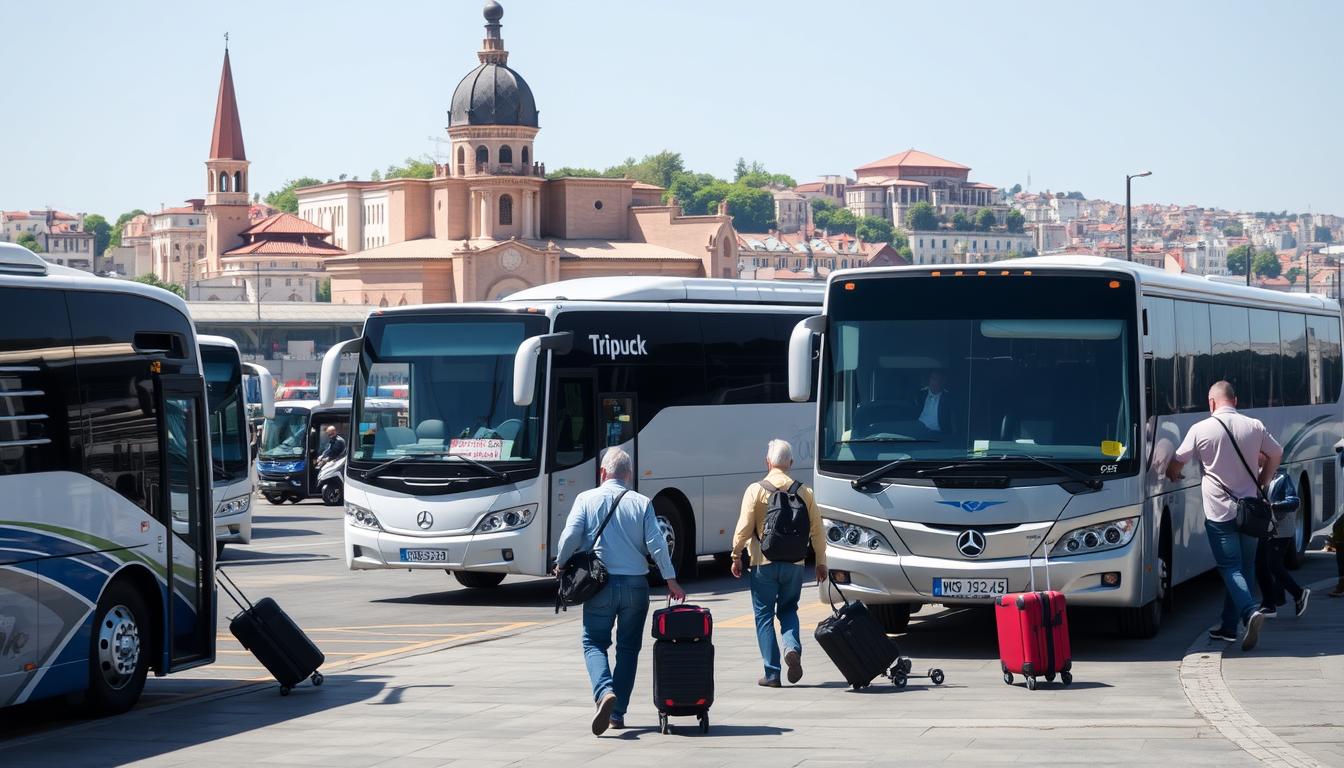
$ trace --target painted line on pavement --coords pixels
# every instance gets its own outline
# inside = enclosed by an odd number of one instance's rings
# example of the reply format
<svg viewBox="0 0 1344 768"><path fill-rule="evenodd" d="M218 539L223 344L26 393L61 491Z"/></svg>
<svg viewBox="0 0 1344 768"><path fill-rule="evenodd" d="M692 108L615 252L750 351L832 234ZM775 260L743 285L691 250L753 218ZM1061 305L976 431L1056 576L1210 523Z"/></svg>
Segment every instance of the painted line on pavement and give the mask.
<svg viewBox="0 0 1344 768"><path fill-rule="evenodd" d="M809 602L799 606L798 614L801 622L815 619L820 620L831 614L831 608L826 604ZM753 613L748 613L714 623L716 629L722 628L735 629L755 628L755 618Z"/></svg>
<svg viewBox="0 0 1344 768"><path fill-rule="evenodd" d="M1180 665L1179 676L1185 694L1196 712L1231 742L1264 765L1276 768L1327 768L1324 764L1290 744L1253 718L1234 695L1222 674L1222 661L1226 647L1231 644L1209 639L1206 631L1201 633L1189 647ZM1327 579L1307 586L1316 591L1334 583L1335 579Z"/></svg>

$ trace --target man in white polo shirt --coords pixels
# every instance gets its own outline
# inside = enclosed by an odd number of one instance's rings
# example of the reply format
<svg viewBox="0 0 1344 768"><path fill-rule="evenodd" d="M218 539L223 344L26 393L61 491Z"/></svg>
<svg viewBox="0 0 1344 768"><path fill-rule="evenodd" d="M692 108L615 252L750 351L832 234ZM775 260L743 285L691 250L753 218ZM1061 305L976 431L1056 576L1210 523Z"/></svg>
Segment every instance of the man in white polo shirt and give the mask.
<svg viewBox="0 0 1344 768"><path fill-rule="evenodd" d="M1208 539L1227 590L1220 626L1210 630L1211 639L1235 642L1240 622L1246 625L1241 647L1248 652L1256 645L1264 616L1251 592L1258 539L1239 533L1237 522L1237 499L1255 496L1273 478L1282 458L1283 448L1259 421L1236 412L1237 400L1233 386L1228 381L1219 381L1211 386L1208 397L1211 416L1193 426L1167 466L1167 476L1173 481L1182 479L1181 469L1193 458L1198 460L1203 476L1201 486Z"/></svg>

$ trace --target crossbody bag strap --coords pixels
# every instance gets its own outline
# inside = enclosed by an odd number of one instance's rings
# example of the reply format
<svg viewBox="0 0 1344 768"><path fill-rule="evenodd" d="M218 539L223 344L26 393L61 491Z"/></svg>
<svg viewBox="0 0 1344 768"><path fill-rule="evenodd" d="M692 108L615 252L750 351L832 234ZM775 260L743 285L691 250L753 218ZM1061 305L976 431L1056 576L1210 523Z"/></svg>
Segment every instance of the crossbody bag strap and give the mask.
<svg viewBox="0 0 1344 768"><path fill-rule="evenodd" d="M615 498L595 533L590 547L590 551L595 550L601 535L607 524L614 513L623 497L628 493L628 488L620 492Z"/></svg>
<svg viewBox="0 0 1344 768"><path fill-rule="evenodd" d="M1215 417L1211 417L1221 425L1228 435L1230 439L1235 452L1257 489L1257 493L1261 499L1269 502L1255 472L1251 470L1249 464L1240 450L1237 444L1235 436L1228 425L1222 420ZM1219 485L1230 496L1235 499L1237 497L1233 494L1215 478L1215 483Z"/></svg>

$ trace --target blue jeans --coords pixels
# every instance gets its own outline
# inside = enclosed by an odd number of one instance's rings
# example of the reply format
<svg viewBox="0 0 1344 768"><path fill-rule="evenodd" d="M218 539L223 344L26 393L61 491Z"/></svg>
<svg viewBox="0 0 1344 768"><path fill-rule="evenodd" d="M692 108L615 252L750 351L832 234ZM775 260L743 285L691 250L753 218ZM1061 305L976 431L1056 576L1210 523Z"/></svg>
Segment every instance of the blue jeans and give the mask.
<svg viewBox="0 0 1344 768"><path fill-rule="evenodd" d="M1222 613L1220 629L1225 633L1235 635L1241 623L1246 621L1258 607L1258 602L1252 594L1250 586L1254 581L1254 568L1259 539L1241 534L1237 529L1236 521L1215 522L1205 519L1206 530L1217 567L1227 590Z"/></svg>
<svg viewBox="0 0 1344 768"><path fill-rule="evenodd" d="M618 697L613 715L623 717L626 713L635 678L649 604L649 586L646 576L611 575L605 588L583 605L583 624L582 645L595 703L610 691ZM614 677L610 668L607 652L611 644L613 625L616 630L616 658Z"/></svg>
<svg viewBox="0 0 1344 768"><path fill-rule="evenodd" d="M779 678L781 668L781 654L775 635L774 620L778 617L785 652L792 650L801 653L798 609L805 566L799 563L772 563L751 567L750 587L758 641L767 677Z"/></svg>

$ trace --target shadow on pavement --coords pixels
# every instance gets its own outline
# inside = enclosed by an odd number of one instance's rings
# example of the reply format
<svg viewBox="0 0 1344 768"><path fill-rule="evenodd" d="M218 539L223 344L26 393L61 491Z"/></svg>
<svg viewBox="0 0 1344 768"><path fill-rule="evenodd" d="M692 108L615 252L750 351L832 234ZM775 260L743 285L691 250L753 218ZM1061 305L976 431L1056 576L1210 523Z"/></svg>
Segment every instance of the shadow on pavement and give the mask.
<svg viewBox="0 0 1344 768"><path fill-rule="evenodd" d="M322 522L336 519L310 515L265 515L259 514L254 517L254 525L260 521L267 524L274 523Z"/></svg>
<svg viewBox="0 0 1344 768"><path fill-rule="evenodd" d="M618 732L617 739L631 741L641 740L645 736L664 738L675 736L703 738L755 736L780 736L787 733L791 733L794 729L772 726L717 724L713 722L711 709L711 723L708 733L701 733L698 723L690 719L679 725L676 719L671 720L671 733L667 735L660 734L659 729L655 727L630 727Z"/></svg>
<svg viewBox="0 0 1344 768"><path fill-rule="evenodd" d="M268 526L262 526L254 527L253 534L253 542L269 539L278 538L287 538L305 536L320 536L319 532L311 529L295 528L277 528Z"/></svg>
<svg viewBox="0 0 1344 768"><path fill-rule="evenodd" d="M243 545L226 547L219 561L221 565L235 566L254 565L261 565L292 562L302 562L336 560L338 558L323 554L296 552L283 553L249 550Z"/></svg>

